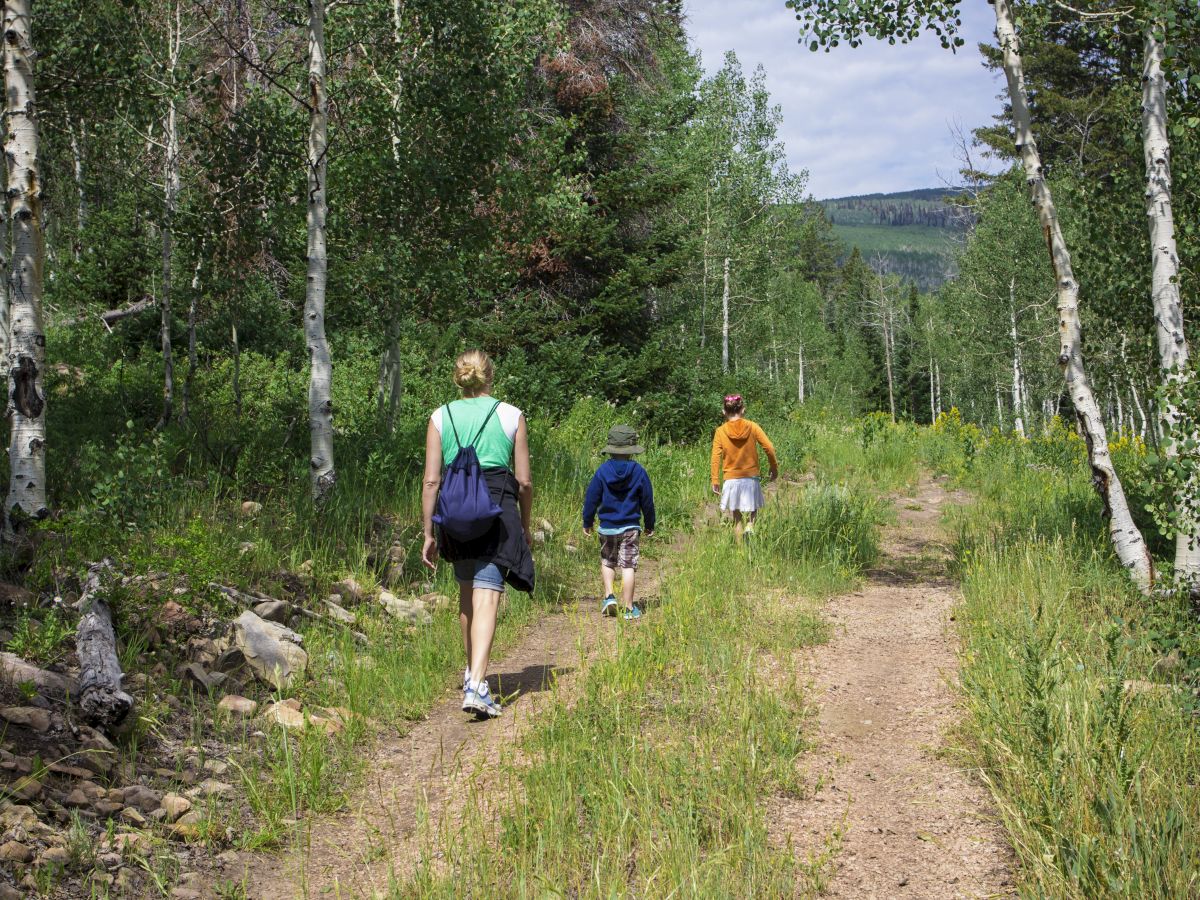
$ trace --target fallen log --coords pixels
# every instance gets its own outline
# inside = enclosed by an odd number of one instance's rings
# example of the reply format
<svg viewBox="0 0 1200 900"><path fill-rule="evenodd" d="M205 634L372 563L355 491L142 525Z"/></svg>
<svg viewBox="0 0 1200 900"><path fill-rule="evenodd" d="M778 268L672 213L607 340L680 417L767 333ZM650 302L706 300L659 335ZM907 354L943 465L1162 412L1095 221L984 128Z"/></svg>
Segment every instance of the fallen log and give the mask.
<svg viewBox="0 0 1200 900"><path fill-rule="evenodd" d="M91 321L97 320L111 332L113 325L124 319L136 316L154 309L158 307L157 300L149 296L125 307L109 310L98 314L81 316L60 322L58 327L71 327Z"/></svg>
<svg viewBox="0 0 1200 900"><path fill-rule="evenodd" d="M122 723L134 706L134 700L121 686L123 675L117 653L111 612L103 594L102 582L105 571L111 569L111 562L106 559L90 566L83 593L77 604L82 614L77 628L76 645L80 667L79 690L79 703L85 722L111 731Z"/></svg>
<svg viewBox="0 0 1200 900"><path fill-rule="evenodd" d="M78 682L72 677L42 669L11 653L0 651L0 682L11 687L19 689L25 685L32 685L45 699L65 701L78 696L79 689Z"/></svg>

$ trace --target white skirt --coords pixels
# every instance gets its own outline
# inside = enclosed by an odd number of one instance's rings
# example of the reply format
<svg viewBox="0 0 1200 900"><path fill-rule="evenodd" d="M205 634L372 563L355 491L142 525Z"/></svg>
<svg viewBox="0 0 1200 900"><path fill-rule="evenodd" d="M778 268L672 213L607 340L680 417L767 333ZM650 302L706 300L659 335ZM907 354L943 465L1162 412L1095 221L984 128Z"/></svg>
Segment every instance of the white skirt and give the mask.
<svg viewBox="0 0 1200 900"><path fill-rule="evenodd" d="M720 502L720 510L731 511L751 512L760 509L764 504L764 496L759 477L745 477L725 480L722 487Z"/></svg>

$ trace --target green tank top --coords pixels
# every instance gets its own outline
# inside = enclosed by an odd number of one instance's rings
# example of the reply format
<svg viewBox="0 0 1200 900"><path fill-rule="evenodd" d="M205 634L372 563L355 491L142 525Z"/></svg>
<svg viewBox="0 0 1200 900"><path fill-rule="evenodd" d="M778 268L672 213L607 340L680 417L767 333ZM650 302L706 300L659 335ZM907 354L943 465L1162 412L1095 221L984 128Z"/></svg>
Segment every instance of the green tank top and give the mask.
<svg viewBox="0 0 1200 900"><path fill-rule="evenodd" d="M482 467L511 467L514 443L507 434L498 409L489 417L498 402L495 398L486 396L460 399L440 408L441 441L444 464L448 466L453 460L459 449L455 436L455 431L465 447L474 439L473 445ZM486 418L487 423L480 435L475 438ZM453 416L453 428L450 420Z"/></svg>

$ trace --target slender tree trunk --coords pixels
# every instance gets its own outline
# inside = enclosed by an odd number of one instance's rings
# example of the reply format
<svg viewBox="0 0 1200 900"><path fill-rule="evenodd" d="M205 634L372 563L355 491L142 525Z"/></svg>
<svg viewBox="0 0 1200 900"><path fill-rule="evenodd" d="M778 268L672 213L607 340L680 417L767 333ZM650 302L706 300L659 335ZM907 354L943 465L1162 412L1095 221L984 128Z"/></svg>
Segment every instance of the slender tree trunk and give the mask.
<svg viewBox="0 0 1200 900"><path fill-rule="evenodd" d="M797 382L798 390L798 402L802 405L805 401L805 379L804 356L803 344L801 343L798 348L798 378Z"/></svg>
<svg viewBox="0 0 1200 900"><path fill-rule="evenodd" d="M1179 283L1179 265L1174 227L1165 76L1163 72L1164 46L1155 31L1164 25L1155 21L1146 29L1142 108L1143 144L1146 169L1146 198L1152 266L1152 296L1162 383L1168 389L1188 376L1189 350L1185 334ZM1176 504L1180 519L1176 542L1174 565L1176 577L1195 588L1200 577L1200 541L1195 517L1189 514L1186 499L1200 494L1200 485L1193 473ZM1180 414L1172 403L1163 403L1160 409L1165 440L1163 444L1164 456L1170 459L1178 456Z"/></svg>
<svg viewBox="0 0 1200 900"><path fill-rule="evenodd" d="M935 360L934 365L934 369L936 377L936 411L939 416L944 409L942 398L942 382L940 372L940 363Z"/></svg>
<svg viewBox="0 0 1200 900"><path fill-rule="evenodd" d="M935 422L937 417L936 402L936 395L934 379L934 361L931 356L929 363L929 391L931 418L931 425Z"/></svg>
<svg viewBox="0 0 1200 900"><path fill-rule="evenodd" d="M1063 370L1087 446L1094 484L1103 502L1112 542L1119 559L1140 591L1149 592L1154 579L1152 560L1141 534L1132 518L1122 486L1111 460L1105 427L1083 364L1078 299L1079 290L1075 279L1070 255L1061 231L1049 186L1046 181L1035 140L1028 106L1018 39L1014 26L1010 0L994 0L997 29L1014 121L1016 145L1020 152L1032 198L1046 237L1057 287L1060 336L1059 363Z"/></svg>
<svg viewBox="0 0 1200 900"><path fill-rule="evenodd" d="M706 322L709 276L709 244L711 225L710 187L706 185L705 198L705 217L703 253L702 288L702 309L699 346L702 351L706 343Z"/></svg>
<svg viewBox="0 0 1200 900"><path fill-rule="evenodd" d="M392 323L388 345L381 359L378 389L378 411L388 433L394 432L396 416L403 389L399 327L397 323Z"/></svg>
<svg viewBox="0 0 1200 900"><path fill-rule="evenodd" d="M891 324L890 317L885 320L884 335L885 361L888 389L889 409L892 421L896 421L896 409L894 395L894 384L892 358Z"/></svg>
<svg viewBox="0 0 1200 900"><path fill-rule="evenodd" d="M327 262L326 245L327 105L324 24L324 0L308 0L309 14L308 38L309 46L308 86L311 117L307 159L308 176L307 247L307 282L305 308L305 335L310 355L309 416L311 435L311 489L314 502L321 504L330 494L336 480L333 451L333 408L331 394L332 364L325 332L325 301Z"/></svg>
<svg viewBox="0 0 1200 900"><path fill-rule="evenodd" d="M242 414L242 397L240 381L240 345L236 319L231 322L231 340L233 363L232 392L233 391L236 418L240 421Z"/></svg>
<svg viewBox="0 0 1200 900"><path fill-rule="evenodd" d="M725 256L723 264L722 327L722 372L728 375L730 363L729 341L730 329L730 258Z"/></svg>
<svg viewBox="0 0 1200 900"><path fill-rule="evenodd" d="M168 15L168 97L164 128L164 210L161 228L162 250L162 272L160 305L161 319L161 345L164 369L163 406L158 426L164 427L170 424L173 416L174 388L174 369L172 347L172 299L173 227L180 187L179 162L179 142L174 79L179 57L182 35L181 8L176 4L172 16Z"/></svg>
<svg viewBox="0 0 1200 900"><path fill-rule="evenodd" d="M41 304L44 255L38 137L33 66L36 56L31 39L31 0L6 0L4 7L4 65L8 126L6 149L9 171L8 194L13 246L10 305L11 324L8 349L10 433L10 483L5 512L6 533L19 532L27 519L43 519L49 514L45 478L45 394L43 380L45 341Z"/></svg>
<svg viewBox="0 0 1200 900"><path fill-rule="evenodd" d="M1015 277L1010 280L1009 296L1010 304L1010 335L1012 343L1012 364L1013 368L1012 389L1012 400L1014 420L1014 430L1017 435L1022 438L1026 437L1024 422L1022 389L1021 391L1023 377L1021 351L1017 326L1015 300Z"/></svg>
<svg viewBox="0 0 1200 900"><path fill-rule="evenodd" d="M72 122L68 118L68 124L73 163L73 172L77 196L76 219L76 234L73 250L74 259L78 261L81 253L83 238L83 233L86 226L86 194L84 184L84 165L82 143L85 138L84 120L80 119L78 136Z"/></svg>
<svg viewBox="0 0 1200 900"><path fill-rule="evenodd" d="M1116 392L1116 411L1118 435L1122 437L1125 431L1124 414L1124 409L1119 388Z"/></svg>
<svg viewBox="0 0 1200 900"><path fill-rule="evenodd" d="M181 410L182 418L186 420L190 418L190 405L195 374L197 367L197 353L196 332L197 310L201 285L200 276L204 252L204 245L202 242L199 254L195 263L191 285L188 314L188 367L183 384Z"/></svg>

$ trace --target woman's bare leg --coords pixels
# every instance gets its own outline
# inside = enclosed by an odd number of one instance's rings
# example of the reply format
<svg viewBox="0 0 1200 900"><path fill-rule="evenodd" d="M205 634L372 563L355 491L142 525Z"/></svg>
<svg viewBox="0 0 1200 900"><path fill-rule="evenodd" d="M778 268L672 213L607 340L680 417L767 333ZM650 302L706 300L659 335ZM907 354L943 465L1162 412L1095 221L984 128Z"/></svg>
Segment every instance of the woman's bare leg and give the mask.
<svg viewBox="0 0 1200 900"><path fill-rule="evenodd" d="M477 683L486 677L495 630L500 596L500 591L477 588L472 593L473 614L470 626L471 656L470 660L471 682Z"/></svg>
<svg viewBox="0 0 1200 900"><path fill-rule="evenodd" d="M469 668L470 667L472 646L471 637L471 627L473 615L473 586L469 583L460 583L459 588L460 625L464 642L465 656Z"/></svg>

